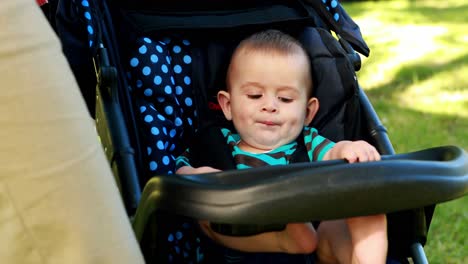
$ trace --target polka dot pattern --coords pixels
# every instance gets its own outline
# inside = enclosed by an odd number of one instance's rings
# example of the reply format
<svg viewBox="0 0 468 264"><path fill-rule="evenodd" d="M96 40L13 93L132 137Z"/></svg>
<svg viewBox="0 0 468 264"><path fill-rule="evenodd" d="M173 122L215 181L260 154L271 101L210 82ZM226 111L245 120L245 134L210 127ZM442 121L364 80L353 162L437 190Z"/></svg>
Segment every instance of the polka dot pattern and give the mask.
<svg viewBox="0 0 468 264"><path fill-rule="evenodd" d="M326 10L332 14L333 19L337 22L340 20L340 16L338 8L339 6L339 1L337 0L322 0L322 2L325 6Z"/></svg>
<svg viewBox="0 0 468 264"><path fill-rule="evenodd" d="M166 236L166 240L168 244L168 249L169 253L167 257L167 263L199 263L203 260L204 256L201 250L200 245L200 239L198 238L193 239L193 237L190 237L186 231L192 228L192 224L186 223L181 226L181 228L170 233ZM190 259L191 252L196 252L195 257Z"/></svg>
<svg viewBox="0 0 468 264"><path fill-rule="evenodd" d="M74 1L77 8L77 12L82 14L83 19L84 17L84 21L86 24L86 30L88 37L88 43L90 48L94 48L97 43L97 35L95 31L97 27L93 24L94 20L93 19L91 9L94 7L90 5L90 1L86 0L72 0Z"/></svg>
<svg viewBox="0 0 468 264"><path fill-rule="evenodd" d="M152 151L147 153L148 168L151 173L168 174L174 173L174 159L187 147L180 144L185 135L190 135L194 130L196 115L195 106L193 102L191 73L192 75L192 59L190 51L190 41L183 39L173 39L169 38L159 39L154 39L145 36L136 40L134 52L130 52L127 67L134 93L136 103L143 121L141 125L146 132L143 140Z"/></svg>
<svg viewBox="0 0 468 264"><path fill-rule="evenodd" d="M179 156L187 147L180 143L186 141L194 131L196 126L196 113L192 90L192 59L190 51L190 41L170 38L154 39L147 37L140 37L135 43L134 50L130 52L126 67L128 72L129 82L132 87L135 105L139 111L139 125L142 136L142 141L146 146L146 155L147 169L150 174L173 174L175 166L175 157ZM175 218L168 221L167 227L161 235L167 237L167 245L163 245L163 251L167 256L167 263L198 263L204 260L198 234L190 222L191 220Z"/></svg>

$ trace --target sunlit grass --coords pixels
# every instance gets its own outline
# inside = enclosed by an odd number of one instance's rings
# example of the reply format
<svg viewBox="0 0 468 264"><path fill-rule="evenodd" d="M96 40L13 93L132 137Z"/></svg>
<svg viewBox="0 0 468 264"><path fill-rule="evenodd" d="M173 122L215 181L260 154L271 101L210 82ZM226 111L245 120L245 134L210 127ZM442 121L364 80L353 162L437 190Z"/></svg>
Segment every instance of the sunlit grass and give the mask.
<svg viewBox="0 0 468 264"><path fill-rule="evenodd" d="M363 58L363 66L357 77L389 132L390 137L397 153L406 152L442 145L456 145L468 150L468 14L468 1L449 0L445 1L374 1L344 4L345 9L360 27L363 35L371 50L370 58ZM468 263L468 249L467 245L468 227L468 197L437 205L425 250L430 263Z"/></svg>
<svg viewBox="0 0 468 264"><path fill-rule="evenodd" d="M376 107L389 131L397 152L402 152L422 148L420 146L455 144L468 150L468 89L468 19L468 2L452 1L383 1L346 4L345 8L359 25L364 36L371 50L371 56L363 59L363 68L358 74L360 82ZM420 138L421 133L427 134L426 130L432 134L429 138ZM428 120L432 121L419 124L418 120ZM399 132L402 128L408 128L407 132ZM398 108L399 113L406 112L403 116L396 113ZM424 145L423 139L428 141Z"/></svg>

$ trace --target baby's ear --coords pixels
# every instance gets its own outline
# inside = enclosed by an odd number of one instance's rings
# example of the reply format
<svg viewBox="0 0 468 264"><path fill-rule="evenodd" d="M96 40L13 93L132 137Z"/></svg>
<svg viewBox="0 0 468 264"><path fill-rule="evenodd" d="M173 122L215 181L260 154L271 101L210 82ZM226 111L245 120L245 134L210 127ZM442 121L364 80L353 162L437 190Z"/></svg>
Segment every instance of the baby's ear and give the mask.
<svg viewBox="0 0 468 264"><path fill-rule="evenodd" d="M319 107L319 102L317 98L315 97L311 97L307 103L306 116L305 115L304 125L307 126L310 124L318 111Z"/></svg>
<svg viewBox="0 0 468 264"><path fill-rule="evenodd" d="M230 101L230 94L226 91L222 90L218 92L217 97L218 102L227 120L232 120L231 108Z"/></svg>

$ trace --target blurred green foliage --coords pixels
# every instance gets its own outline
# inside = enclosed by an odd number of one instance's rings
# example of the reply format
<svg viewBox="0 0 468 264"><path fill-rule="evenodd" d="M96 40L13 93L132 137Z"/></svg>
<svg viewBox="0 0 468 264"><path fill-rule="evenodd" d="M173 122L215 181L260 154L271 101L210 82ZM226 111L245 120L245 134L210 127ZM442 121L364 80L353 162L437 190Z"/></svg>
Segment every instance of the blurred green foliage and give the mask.
<svg viewBox="0 0 468 264"><path fill-rule="evenodd" d="M445 0L411 1L396 0L392 1L342 1L345 9L358 25L371 50L370 58L363 58L362 70L358 74L359 82L366 92L385 126L397 153L406 152L442 145L456 145L468 150L468 14L468 1ZM468 196L437 206L425 250L430 263L468 263L468 248L466 244L468 232Z"/></svg>

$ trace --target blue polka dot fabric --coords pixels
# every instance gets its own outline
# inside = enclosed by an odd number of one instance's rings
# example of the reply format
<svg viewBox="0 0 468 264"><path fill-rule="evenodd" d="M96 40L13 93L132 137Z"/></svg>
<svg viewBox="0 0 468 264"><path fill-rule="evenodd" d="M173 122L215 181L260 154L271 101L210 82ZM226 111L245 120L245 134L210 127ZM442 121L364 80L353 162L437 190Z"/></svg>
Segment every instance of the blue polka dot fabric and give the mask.
<svg viewBox="0 0 468 264"><path fill-rule="evenodd" d="M166 248L165 256L162 257L162 261L165 263L201 263L204 259L204 255L201 249L200 244L201 243L200 238L193 236L193 230L194 228L191 223L184 223L176 227L171 232L165 233L165 243L164 248Z"/></svg>
<svg viewBox="0 0 468 264"><path fill-rule="evenodd" d="M129 83L131 87L134 103L137 109L137 119L142 140L145 145L145 151L146 170L148 175L174 174L175 158L181 154L186 148L186 143L195 130L197 114L192 91L192 66L191 43L188 39L170 38L164 38L156 39L148 37L139 37L129 52L128 62L126 66ZM204 259L196 221L192 219L166 214L157 215L161 219L159 235L163 237L158 255L162 255L164 263L199 263Z"/></svg>
<svg viewBox="0 0 468 264"><path fill-rule="evenodd" d="M86 0L71 0L76 3L77 8L77 12L82 14L82 18L84 19L86 25L86 29L88 38L88 44L91 49L96 48L97 44L97 35L95 31L97 27L93 24L94 22L94 15L92 15L92 11L94 7L91 5L95 2L87 0Z"/></svg>
<svg viewBox="0 0 468 264"><path fill-rule="evenodd" d="M337 22L340 20L340 16L339 12L337 8L339 3L338 0L322 0L322 2L325 6L326 10L328 10L332 15L334 20Z"/></svg>
<svg viewBox="0 0 468 264"><path fill-rule="evenodd" d="M197 115L192 90L192 58L190 52L191 42L186 39L165 38L159 39L151 39L147 37L142 37L136 40L134 51L130 51L130 57L128 61L128 75L140 119L140 130L144 137L147 159L147 168L151 174L174 174L175 159L185 148L182 143L187 141L186 136L191 135L195 129Z"/></svg>

